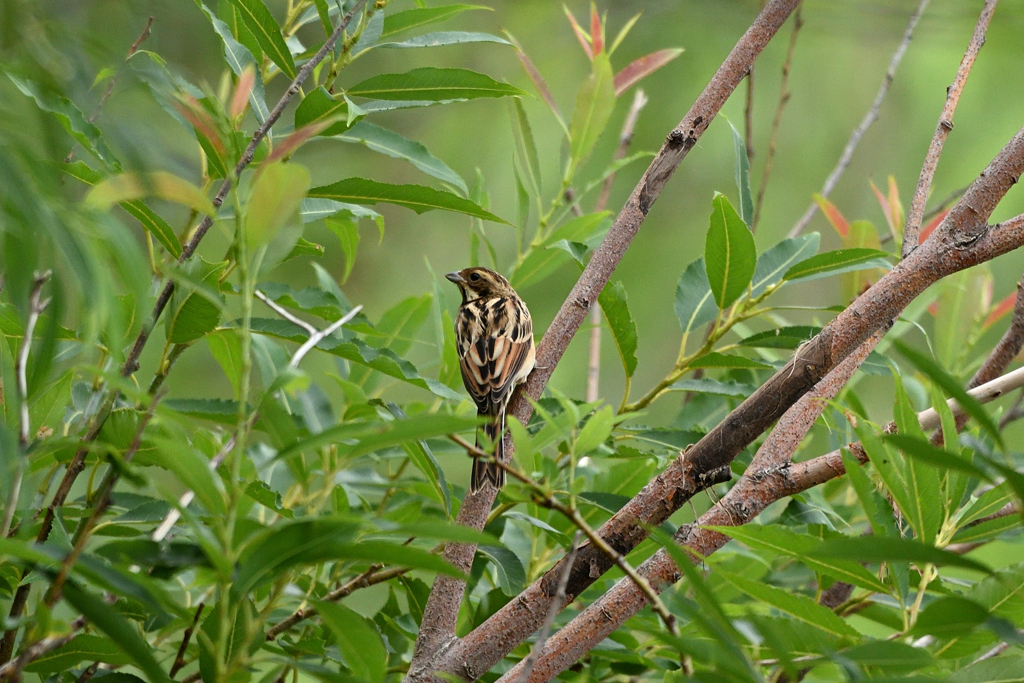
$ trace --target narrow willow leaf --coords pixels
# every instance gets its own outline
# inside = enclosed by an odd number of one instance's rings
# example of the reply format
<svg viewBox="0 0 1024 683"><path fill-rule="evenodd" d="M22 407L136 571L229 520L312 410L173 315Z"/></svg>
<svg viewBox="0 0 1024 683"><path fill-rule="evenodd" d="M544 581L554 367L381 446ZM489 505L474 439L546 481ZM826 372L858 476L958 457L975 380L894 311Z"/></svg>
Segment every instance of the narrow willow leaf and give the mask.
<svg viewBox="0 0 1024 683"><path fill-rule="evenodd" d="M194 448L182 441L168 438L153 437L153 442L156 447L155 452L148 453L147 457L156 464L172 472L190 489L195 492L198 501L213 514L223 514L226 509L219 479L210 471L207 461L195 452Z"/></svg>
<svg viewBox="0 0 1024 683"><path fill-rule="evenodd" d="M599 297L598 301L611 330L622 361L627 379L632 377L637 365L636 353L638 344L638 338L636 324L630 313L627 302L627 297L624 285L620 282L606 284Z"/></svg>
<svg viewBox="0 0 1024 683"><path fill-rule="evenodd" d="M764 550L780 555L798 560L814 571L829 575L836 579L873 591L884 593L888 592L887 587L874 575L857 562L832 558L820 558L813 556L812 552L821 545L822 541L818 537L807 534L801 534L779 525L763 525L749 524L744 526L730 527L722 526L709 528L738 540L756 550Z"/></svg>
<svg viewBox="0 0 1024 683"><path fill-rule="evenodd" d="M759 361L736 355L723 354L716 352L709 352L690 362L689 367L693 369L701 368L710 369L769 369L773 367Z"/></svg>
<svg viewBox="0 0 1024 683"><path fill-rule="evenodd" d="M418 142L409 139L395 132L365 121L361 121L348 130L336 136L339 140L363 144L372 150L394 158L406 160L425 173L459 188L463 195L468 195L468 189L464 180L453 170L430 153L425 146Z"/></svg>
<svg viewBox="0 0 1024 683"><path fill-rule="evenodd" d="M886 252L873 249L852 248L825 252L802 261L791 267L784 275L784 280L811 279L860 270L879 268L891 268L888 259L890 255Z"/></svg>
<svg viewBox="0 0 1024 683"><path fill-rule="evenodd" d="M238 561L238 567L232 587L232 594L237 597L245 596L250 590L277 577L283 569L299 565L314 564L322 561L340 559L343 546L355 539L358 527L353 521L327 518L299 520L275 526L251 538Z"/></svg>
<svg viewBox="0 0 1024 683"><path fill-rule="evenodd" d="M712 320L716 317L718 311L707 276L704 259L700 258L689 265L680 278L676 291L674 309L684 335L688 334L699 326Z"/></svg>
<svg viewBox="0 0 1024 683"><path fill-rule="evenodd" d="M891 267L887 264L880 264L878 268L845 272L840 274L840 294L844 303L851 302L855 299L873 283L879 279ZM859 220L852 222L849 226L849 231L842 241L843 249L861 248L881 250L881 244L876 227L869 221Z"/></svg>
<svg viewBox="0 0 1024 683"><path fill-rule="evenodd" d="M512 102L516 148L519 156L527 173L531 191L535 197L539 197L542 186L539 158L530 123L520 98L514 98Z"/></svg>
<svg viewBox="0 0 1024 683"><path fill-rule="evenodd" d="M339 214L325 219L325 224L335 235L341 244L345 259L345 265L343 274L340 280L340 284L344 285L351 273L357 254L359 241L358 222L340 212Z"/></svg>
<svg viewBox="0 0 1024 683"><path fill-rule="evenodd" d="M375 326L375 335L366 337L367 344L375 348L387 348L399 356L406 354L411 348L417 334L429 315L433 297L430 293L417 297L408 297L386 311ZM371 375L370 370L364 366L351 369L349 380L364 387L369 391L370 387L367 382Z"/></svg>
<svg viewBox="0 0 1024 683"><path fill-rule="evenodd" d="M939 566L959 567L987 574L993 573L989 567L975 560L913 540L891 537L883 538L847 538L827 540L817 549L812 552L816 557L823 558L829 557L854 560L862 562L877 562L908 561L923 565L930 563Z"/></svg>
<svg viewBox="0 0 1024 683"><path fill-rule="evenodd" d="M96 184L86 197L86 202L101 209L108 209L115 204L138 200L146 196L152 196L168 201L177 203L193 209L199 214L215 216L216 210L212 203L200 188L168 172L157 171L144 174L122 174L108 177Z"/></svg>
<svg viewBox="0 0 1024 683"><path fill-rule="evenodd" d="M525 569L516 554L503 546L494 546L482 545L477 548L478 555L489 560L496 570L498 581L498 585L506 596L515 596L522 590L525 584L526 576Z"/></svg>
<svg viewBox="0 0 1024 683"><path fill-rule="evenodd" d="M718 308L723 310L732 304L747 290L755 269L757 256L753 236L748 228L724 195L716 193L712 203L712 209L705 247L705 258L708 280Z"/></svg>
<svg viewBox="0 0 1024 683"><path fill-rule="evenodd" d="M333 25L330 16L330 11L328 7L327 0L314 0L315 8L323 29L325 33L325 37L329 37L333 32Z"/></svg>
<svg viewBox="0 0 1024 683"><path fill-rule="evenodd" d="M436 47L467 43L476 43L485 42L512 45L506 40L488 33L451 31L426 34L398 42L389 42L380 44L379 47L386 48L407 48Z"/></svg>
<svg viewBox="0 0 1024 683"><path fill-rule="evenodd" d="M181 276L165 315L166 333L169 342L180 344L192 342L211 332L219 323L223 299L218 290L219 277L227 265L227 261L214 264L208 263L200 257L188 261L177 269ZM222 302L219 307L216 301Z"/></svg>
<svg viewBox="0 0 1024 683"><path fill-rule="evenodd" d="M17 77L8 72L7 76L24 95L32 98L40 109L54 115L65 131L89 153L114 171L120 171L120 165L102 137L102 133L94 124L90 123L74 103L66 97L44 89L35 82Z"/></svg>
<svg viewBox="0 0 1024 683"><path fill-rule="evenodd" d="M207 16L224 45L224 52L227 63L236 76L240 76L248 69L252 69L255 77L254 85L249 97L253 112L259 123L263 124L269 117L269 112L265 100L265 88L257 59L252 52L236 38L230 27L211 12L200 0L195 2ZM256 3L260 0L248 0ZM236 6L236 11L241 12ZM263 59L261 54L258 59Z"/></svg>
<svg viewBox="0 0 1024 683"><path fill-rule="evenodd" d="M36 673L49 674L73 668L82 661L87 660L91 662L95 661L123 666L131 662L131 658L117 645L109 638L87 634L80 634L66 644L34 660L25 667L25 671Z"/></svg>
<svg viewBox="0 0 1024 683"><path fill-rule="evenodd" d="M508 222L483 209L474 202L451 193L417 185L392 185L361 178L348 178L329 185L315 188L309 191L308 197L328 199L359 204L375 204L379 202L390 203L410 209L419 214L437 209L461 213L485 220L508 224Z"/></svg>
<svg viewBox="0 0 1024 683"><path fill-rule="evenodd" d="M385 681L388 655L381 636L373 622L365 618L343 604L331 602L321 602L317 605L322 621L334 635L334 641L341 653L344 662L355 677L367 681Z"/></svg>
<svg viewBox="0 0 1024 683"><path fill-rule="evenodd" d="M436 101L456 99L497 98L510 96L519 97L527 94L517 88L497 81L483 74L464 69L425 67L403 73L374 76L346 90L349 96L393 100L417 100Z"/></svg>
<svg viewBox="0 0 1024 683"><path fill-rule="evenodd" d="M164 219L154 212L141 200L119 202L119 206L139 221L146 230L176 259L181 255L182 247L173 229ZM104 179L101 174L87 166L84 162L79 161L61 165L62 170L68 175L89 185L94 185Z"/></svg>
<svg viewBox="0 0 1024 683"><path fill-rule="evenodd" d="M296 109L294 117L294 125L297 130L318 122L336 121L317 134L321 136L333 136L345 132L350 127L348 105L344 98L337 98L329 93L324 87L320 86L305 96Z"/></svg>
<svg viewBox="0 0 1024 683"><path fill-rule="evenodd" d="M757 333L745 338L738 343L742 346L761 348L796 349L803 343L809 340L820 332L821 328L814 326L791 326L772 329Z"/></svg>
<svg viewBox="0 0 1024 683"><path fill-rule="evenodd" d="M730 380L722 381L705 377L698 379L686 379L680 380L670 385L669 390L674 391L682 391L731 397L745 398L753 393L756 389L755 385L746 384Z"/></svg>
<svg viewBox="0 0 1024 683"><path fill-rule="evenodd" d="M153 649L139 634L138 629L103 601L69 580L63 587L63 597L92 624L106 635L131 658L141 670L145 672L151 683L169 683L169 679L153 654Z"/></svg>
<svg viewBox="0 0 1024 683"><path fill-rule="evenodd" d="M896 340L893 345L918 369L944 390L946 394L954 398L965 411L978 422L981 427L1001 446L1003 446L1002 436L995 423L978 400L966 392L959 382L945 372L934 360Z"/></svg>
<svg viewBox="0 0 1024 683"><path fill-rule="evenodd" d="M747 154L747 148L742 136L730 120L726 119L729 124L733 134L735 165L735 180L740 201L740 215L747 227L752 227L754 208L750 183L749 160Z"/></svg>
<svg viewBox="0 0 1024 683"><path fill-rule="evenodd" d="M765 583L753 581L721 571L716 574L743 592L757 600L764 602L800 621L820 629L837 638L850 639L857 639L861 636L858 631L848 624L831 610L817 603L809 597L776 588Z"/></svg>
<svg viewBox="0 0 1024 683"><path fill-rule="evenodd" d="M919 538L927 544L933 544L949 503L941 497L938 475L936 470L911 457L903 459L904 479L907 485L911 508L904 512ZM895 399L894 414L900 434L906 439L924 441L924 436L914 410L904 389L902 381L898 375L895 378Z"/></svg>
<svg viewBox="0 0 1024 683"><path fill-rule="evenodd" d="M262 62L263 56L263 51L255 37L245 24L241 11L229 0L218 0L218 12L220 17L228 27L232 36L248 50L256 60Z"/></svg>
<svg viewBox="0 0 1024 683"><path fill-rule="evenodd" d="M446 21L468 10L491 10L491 7L463 4L450 5L433 7L420 7L385 15L384 26L382 37L387 37L402 32L434 23Z"/></svg>
<svg viewBox="0 0 1024 683"><path fill-rule="evenodd" d="M281 32L281 28L261 0L228 0L238 8L246 25L253 34L265 53L290 79L294 79L297 73L294 60Z"/></svg>
<svg viewBox="0 0 1024 683"><path fill-rule="evenodd" d="M612 71L609 59L606 54L595 55L592 65L592 73L581 86L576 101L576 105L570 127L570 151L573 162L578 165L588 157L606 127L615 103L615 95Z"/></svg>

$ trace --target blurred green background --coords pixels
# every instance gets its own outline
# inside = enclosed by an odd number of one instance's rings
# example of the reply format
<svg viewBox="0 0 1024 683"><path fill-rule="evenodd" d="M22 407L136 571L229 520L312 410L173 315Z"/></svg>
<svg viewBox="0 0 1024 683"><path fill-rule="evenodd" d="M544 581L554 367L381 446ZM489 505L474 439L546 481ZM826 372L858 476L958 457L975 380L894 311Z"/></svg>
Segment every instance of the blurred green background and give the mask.
<svg viewBox="0 0 1024 683"><path fill-rule="evenodd" d="M873 99L916 2L832 2L806 1L789 84L792 94L781 125L778 151L756 240L762 251L784 237L811 201ZM197 5L186 1L109 0L72 2L3 0L0 4L0 58L8 68L39 67L86 112L91 111L105 88L92 82L102 68L118 65L150 15L155 17L152 35L143 47L157 52L191 82L223 87L222 47ZM727 123L718 118L681 166L651 213L615 275L624 282L639 332L639 366L633 381L635 398L669 370L678 350L679 327L672 309L677 279L686 266L701 255L713 191L723 191L735 200L733 139ZM848 219L868 219L886 235L885 220L867 180L882 187L893 174L907 208L936 120L983 3L935 0L923 17L874 126L869 130L832 198ZM683 115L760 8L759 1L599 3L608 14L608 40L636 11L644 14L612 59L615 70L653 49L683 47L683 55L641 83L650 99L637 128L632 150L654 150ZM1024 121L1021 39L1024 34L1024 2L1002 2L965 91L934 184L933 201L969 183ZM420 215L392 206L377 206L387 219L384 239L378 244L375 226L364 221L359 257L344 292L374 319L400 299L432 290L432 271L438 274L468 266L468 218L439 211ZM470 183L481 172L495 214L514 219L513 136L508 102L481 99L447 106L391 112L374 120L423 144ZM514 34L548 81L564 114L569 115L589 65L558 2L493 2L491 11L466 12L445 28ZM112 143L145 139L145 147L118 150L130 165L165 169L197 182L198 148L193 138L160 109L143 86L124 77L97 122ZM340 141L318 140L302 149L297 159L310 168L314 186L357 174L393 182L437 184L407 164ZM755 78L752 186L759 188L792 20L758 59ZM63 159L70 139L4 78L0 84L0 132L39 147L40 158ZM430 57L433 65L469 67L534 92L510 47L483 44L437 48ZM169 382L172 393L230 397L230 386L204 347L186 354ZM555 191L559 176L560 129L540 99L525 101L540 148L546 195ZM549 280L520 292L534 313L538 339L577 277L571 264ZM378 73L401 72L424 64L416 50L373 50L343 72L342 86ZM580 333L556 371L551 387L576 397L585 392L587 335ZM788 288L779 303L840 304L837 277ZM597 177L613 152L632 92L622 95L608 130L582 176ZM623 387L622 370L609 334L604 334L601 395L617 406ZM996 301L1012 291L1023 260L1013 253L992 263ZM328 247L322 265L340 276L344 257L334 237L318 223L305 236ZM620 171L608 207L616 212L643 171L643 160ZM316 276L300 258L285 264L269 278L298 286L313 284ZM505 225L486 225L506 267L514 260L514 232ZM1024 212L1024 191L1016 187L996 210L995 220ZM199 252L217 260L229 241L228 231L216 227ZM644 419L658 423L678 412L678 394L661 399ZM837 235L819 214L808 229L822 232L822 250L840 247ZM723 112L742 129L745 86L739 88ZM180 207L159 206L173 226L186 218ZM267 102L276 101L286 85L280 77L268 85ZM161 350L157 342L146 350L142 367L153 367ZM589 5L572 0L568 8L583 20ZM319 28L314 21L298 34L311 42ZM450 286L446 306L454 312L458 293ZM887 396L878 409L882 418L891 404ZM310 357L310 369L331 360ZM284 1L267 4L283 14ZM789 322L813 322L794 313ZM421 344L433 343L427 326ZM394 0L395 10L413 3ZM437 369L419 365L428 377ZM76 184L65 191L82 194Z"/></svg>

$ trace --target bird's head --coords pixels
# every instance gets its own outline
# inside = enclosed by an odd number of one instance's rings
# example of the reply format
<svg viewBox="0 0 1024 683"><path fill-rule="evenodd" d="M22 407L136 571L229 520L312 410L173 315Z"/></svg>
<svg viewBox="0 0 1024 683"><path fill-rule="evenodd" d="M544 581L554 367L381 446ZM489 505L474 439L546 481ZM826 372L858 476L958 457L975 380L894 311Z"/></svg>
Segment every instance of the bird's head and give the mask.
<svg viewBox="0 0 1024 683"><path fill-rule="evenodd" d="M477 267L472 267L446 274L446 278L458 286L463 296L463 303L477 299L486 299L512 296L516 294L510 284L503 276L489 269Z"/></svg>

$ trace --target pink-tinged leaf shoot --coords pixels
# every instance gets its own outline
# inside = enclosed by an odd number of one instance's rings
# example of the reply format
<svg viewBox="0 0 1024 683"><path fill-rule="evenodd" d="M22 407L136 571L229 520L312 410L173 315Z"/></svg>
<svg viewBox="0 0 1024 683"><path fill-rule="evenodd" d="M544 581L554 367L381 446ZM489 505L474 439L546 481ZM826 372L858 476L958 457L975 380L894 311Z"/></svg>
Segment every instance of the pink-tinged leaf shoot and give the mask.
<svg viewBox="0 0 1024 683"><path fill-rule="evenodd" d="M265 160L265 165L289 156L300 146L311 138L317 135L344 118L343 116L334 116L307 125L293 132L281 142L274 144L273 150Z"/></svg>
<svg viewBox="0 0 1024 683"><path fill-rule="evenodd" d="M594 52L591 45L591 38L582 28L578 23L573 15L567 6L563 5L564 11L569 21L575 35L588 59L593 60L594 56Z"/></svg>
<svg viewBox="0 0 1024 683"><path fill-rule="evenodd" d="M992 309L982 324L982 328L986 329L1005 316L1013 310L1017 296L1017 292L1011 292Z"/></svg>
<svg viewBox="0 0 1024 683"><path fill-rule="evenodd" d="M601 54L604 49L604 28L594 2L591 2L590 14L591 22L591 27L590 31L592 50L593 55Z"/></svg>
<svg viewBox="0 0 1024 683"><path fill-rule="evenodd" d="M948 214L950 210L946 210L941 212L937 215L921 230L919 238L919 244L923 243L929 236L942 222Z"/></svg>
<svg viewBox="0 0 1024 683"><path fill-rule="evenodd" d="M891 216L890 225L893 226L897 234L902 234L904 226L905 216L903 208L899 198L898 189L895 176L891 175L888 178L888 187L889 193L888 202Z"/></svg>
<svg viewBox="0 0 1024 683"><path fill-rule="evenodd" d="M891 230L894 230L889 199L879 190L872 180L869 180L869 184L880 206L888 224Z"/></svg>
<svg viewBox="0 0 1024 683"><path fill-rule="evenodd" d="M232 119L236 119L244 113L246 107L251 93L255 83L255 72L253 67L249 64L238 77L238 83L232 98L229 109L229 114Z"/></svg>
<svg viewBox="0 0 1024 683"><path fill-rule="evenodd" d="M822 212L841 238L846 238L849 233L850 228L848 222L835 205L831 203L828 199L819 194L814 194L814 200Z"/></svg>
<svg viewBox="0 0 1024 683"><path fill-rule="evenodd" d="M614 78L614 87L616 97L620 96L633 85L639 81L668 63L677 57L683 52L683 48L670 48L658 51L639 58L622 69Z"/></svg>

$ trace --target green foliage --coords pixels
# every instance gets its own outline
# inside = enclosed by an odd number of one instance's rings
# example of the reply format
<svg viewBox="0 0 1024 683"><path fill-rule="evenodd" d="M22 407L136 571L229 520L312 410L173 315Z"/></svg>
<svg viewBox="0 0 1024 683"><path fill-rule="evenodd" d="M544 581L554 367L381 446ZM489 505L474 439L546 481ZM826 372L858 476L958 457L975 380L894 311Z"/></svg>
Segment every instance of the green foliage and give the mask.
<svg viewBox="0 0 1024 683"><path fill-rule="evenodd" d="M681 56L670 46L622 63L638 14L606 42L606 19L593 7L588 22L560 26L584 50L577 70L559 42L554 94L519 43L479 31L446 30L445 22L487 20L479 5L371 2L358 12L236 176L235 169L280 96L354 2L222 0L178 7L209 48L159 18L164 57L143 41L127 60L91 50L110 34L21 2L1 43L8 124L0 130L0 417L0 608L7 617L21 585L29 600L3 626L17 634L15 651L85 628L23 669L24 678L78 681L99 661L95 679L115 683L196 679L220 683L290 680L400 681L408 671L434 577L443 575L467 582L457 633L477 627L547 571L571 547L577 528L532 489L511 477L483 531L456 525L471 462L460 440L473 441L482 422L462 388L453 319L458 293L438 274L455 264L488 265L507 277L533 309L537 340L581 268L589 266L615 217L619 192L658 140L640 125L631 152L616 149L625 91ZM860 441L869 463L852 447L830 463L829 482L785 498L744 526L690 526L712 500L696 497L626 558L634 567L662 546L685 578L662 597L679 622L676 636L644 610L596 646L565 681L686 681L679 664L694 667L693 680L1016 680L1021 664L1015 653L972 664L1001 640L1019 646L1024 613L1020 515L1006 512L1024 496L1022 460L994 410L961 388L995 342L994 325L1010 307L991 304L994 275L980 267L940 283L899 320L869 361L870 387L857 377L827 406L795 460L754 475L770 486L821 453ZM623 265L597 296L601 332L618 353L601 364L599 399L580 401L584 363L570 351L527 425L508 419L517 468L596 529L757 388L894 262L894 248L868 220L848 221L827 199L818 201L835 234L778 239L751 232L754 179L742 134L720 128L735 169L738 211L723 194L686 195L711 220L673 217L688 243ZM694 559L668 537L673 528L721 540L720 551ZM631 279L637 269L668 268L677 289L644 290ZM61 477L81 470L39 544L36 540ZM445 561L440 544L478 544L469 573ZM898 189L892 180L881 209L895 234L904 227ZM512 44L527 76L481 74L463 66L514 64ZM943 444L918 427L918 410L937 406ZM623 577L613 568L579 599L588 606ZM853 586L847 600L833 608L820 599L839 581ZM490 140L475 127L486 118L502 121L507 137ZM972 420L961 434L945 399L954 398ZM484 679L510 669L530 647L522 643ZM738 475L749 467L759 439L730 465ZM426 254L429 283L417 290L415 275ZM377 239L362 241L363 218L377 224ZM487 157L501 158L507 175L493 176ZM669 327L648 327L652 310ZM512 83L532 85L542 103ZM893 417L898 434L877 427Z"/></svg>

